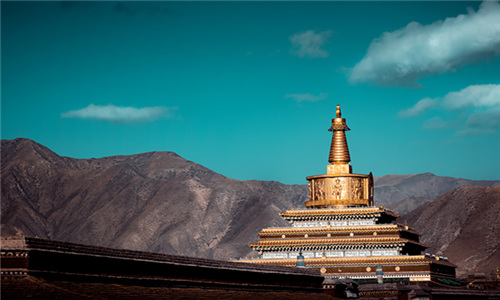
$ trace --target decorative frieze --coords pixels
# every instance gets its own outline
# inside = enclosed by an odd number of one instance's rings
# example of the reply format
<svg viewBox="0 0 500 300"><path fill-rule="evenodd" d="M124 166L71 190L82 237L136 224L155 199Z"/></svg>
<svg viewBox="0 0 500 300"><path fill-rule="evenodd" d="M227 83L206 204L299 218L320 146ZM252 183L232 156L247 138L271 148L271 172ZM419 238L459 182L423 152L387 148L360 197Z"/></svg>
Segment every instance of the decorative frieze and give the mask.
<svg viewBox="0 0 500 300"><path fill-rule="evenodd" d="M336 175L328 174L327 175L313 176L307 178L309 181L309 201L305 202L307 207L312 207L349 206L371 206L373 203L372 182L371 175L351 174Z"/></svg>

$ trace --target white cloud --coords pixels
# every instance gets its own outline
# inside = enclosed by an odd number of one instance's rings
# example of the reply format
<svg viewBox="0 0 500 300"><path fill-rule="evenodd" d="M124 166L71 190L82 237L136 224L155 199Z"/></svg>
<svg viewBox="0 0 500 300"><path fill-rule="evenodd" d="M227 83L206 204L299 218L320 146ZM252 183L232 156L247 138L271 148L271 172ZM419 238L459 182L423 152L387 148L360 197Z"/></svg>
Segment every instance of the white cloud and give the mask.
<svg viewBox="0 0 500 300"><path fill-rule="evenodd" d="M328 95L327 93L320 93L319 95L315 95L308 93L304 93L306 94L289 94L285 95L285 98L291 98L298 102L299 103L304 101L309 102L314 102L326 99Z"/></svg>
<svg viewBox="0 0 500 300"><path fill-rule="evenodd" d="M425 26L415 22L410 23L404 28L391 32L386 32L379 38L373 40L364 58L350 70L350 78L351 83L370 82L387 86L401 86L416 85L417 79L428 75L452 72L465 65L500 54L500 6L498 2L487 1L482 3L477 12L471 10L466 14L436 22Z"/></svg>
<svg viewBox="0 0 500 300"><path fill-rule="evenodd" d="M443 100L443 105L448 108L453 109L457 109L473 107L491 107L500 106L500 85L490 84L486 85L472 85L457 92L451 92L446 95Z"/></svg>
<svg viewBox="0 0 500 300"><path fill-rule="evenodd" d="M290 37L290 40L293 46L291 53L300 57L324 58L329 56L329 53L321 47L327 40L331 34L331 30L327 31L316 33L312 30L308 30L308 31L297 33Z"/></svg>
<svg viewBox="0 0 500 300"><path fill-rule="evenodd" d="M418 102L412 107L402 111L397 114L401 117L411 117L419 115L424 112L433 108L438 105L438 101L437 99L429 98L425 98L423 99L422 99Z"/></svg>
<svg viewBox="0 0 500 300"><path fill-rule="evenodd" d="M105 106L91 104L88 106L78 110L71 111L61 114L61 118L69 118L92 119L117 123L123 123L146 122L153 121L162 117L170 117L171 108L160 106L139 108L131 107L121 107L110 104Z"/></svg>
<svg viewBox="0 0 500 300"><path fill-rule="evenodd" d="M437 116L426 121L422 126L427 129L450 128L457 128L456 135L488 134L495 133L500 127L500 84L488 84L486 85L471 85L459 91L447 93L444 97L435 99L425 98L416 103L413 107L400 112L399 115L407 117L416 116L432 108L439 108L445 111L447 115L455 116L455 120L449 121L445 121Z"/></svg>

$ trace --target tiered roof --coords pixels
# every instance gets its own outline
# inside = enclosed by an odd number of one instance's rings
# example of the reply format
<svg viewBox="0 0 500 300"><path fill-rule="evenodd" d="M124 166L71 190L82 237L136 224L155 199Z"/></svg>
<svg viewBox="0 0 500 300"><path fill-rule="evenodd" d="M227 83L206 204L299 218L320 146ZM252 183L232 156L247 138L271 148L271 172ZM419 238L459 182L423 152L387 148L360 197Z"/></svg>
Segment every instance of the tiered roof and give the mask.
<svg viewBox="0 0 500 300"><path fill-rule="evenodd" d="M379 217L385 215L394 219L397 219L400 215L395 213L390 210L386 208L380 207L369 207L363 206L359 207L339 208L306 209L298 210L293 209L278 214L287 220L291 221L300 220L328 220L343 219L346 217L351 218L362 217L360 218Z"/></svg>
<svg viewBox="0 0 500 300"><path fill-rule="evenodd" d="M261 237L269 237L286 235L287 237L292 236L308 234L321 235L326 235L330 234L333 235L350 234L350 233L366 235L382 234L392 234L397 235L402 232L407 232L419 236L420 234L409 228L408 228L401 224L381 224L379 225L347 226L311 227L312 228L304 227L286 227L264 228L257 234Z"/></svg>
<svg viewBox="0 0 500 300"><path fill-rule="evenodd" d="M424 255L402 255L400 256L377 256L355 257L343 258L345 257L329 257L309 258L305 258L306 265L309 267L324 267L329 266L333 267L352 266L372 266L376 265L385 266L420 265L439 264L451 267L457 267L448 261L441 260L437 262L437 261L427 257ZM259 260L258 264L274 265L295 266L296 261L293 257L288 259L271 259ZM247 260L247 262L252 262L252 260Z"/></svg>
<svg viewBox="0 0 500 300"><path fill-rule="evenodd" d="M251 247L258 251L263 250L281 250L297 248L306 249L310 248L319 249L328 249L336 247L343 249L350 247L353 249L366 249L378 247L396 246L401 247L408 245L408 244L413 245L421 249L422 251L429 247L428 246L415 241L398 237L380 237L361 237L339 238L326 238L321 239L313 238L289 239L285 239L259 240L258 242L250 244Z"/></svg>

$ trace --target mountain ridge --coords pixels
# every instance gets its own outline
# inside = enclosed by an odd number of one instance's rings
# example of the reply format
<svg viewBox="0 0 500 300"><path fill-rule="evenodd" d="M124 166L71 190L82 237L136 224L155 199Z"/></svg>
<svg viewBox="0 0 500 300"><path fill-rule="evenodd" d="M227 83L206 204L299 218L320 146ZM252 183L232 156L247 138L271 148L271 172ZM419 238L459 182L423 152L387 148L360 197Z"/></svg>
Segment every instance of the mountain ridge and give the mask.
<svg viewBox="0 0 500 300"><path fill-rule="evenodd" d="M257 255L246 245L257 240L256 232L265 227L288 225L277 213L293 207L303 207L308 195L307 185L287 185L274 181L242 181L226 177L169 151L86 159L76 159L58 155L46 147L28 139L1 140L2 183L1 198L2 235L15 235L20 231L27 235L64 241L101 246L226 260L232 258ZM439 184L444 181L438 176L428 173L411 175L390 175L376 178L376 194L379 188L390 192L392 203L387 203L389 207L407 202L411 204L429 202L429 193L437 193L441 189L426 189L427 183ZM458 182L476 182L469 180L444 178L448 188ZM498 184L500 181L485 181L481 184ZM409 195L417 195L412 198L401 198ZM446 215L446 211L440 211L436 213ZM376 200L375 205L382 204Z"/></svg>
<svg viewBox="0 0 500 300"><path fill-rule="evenodd" d="M59 156L47 148L29 140L20 139L11 141L2 140L2 233L15 234L16 226L26 234L47 238L106 246L212 258L227 259L226 255L214 253L219 249L224 249L226 243L233 244L237 241L239 252L248 253L252 250L245 245L252 240L241 234L247 232L246 224L233 224L231 216L241 219L250 224L257 223L252 227L264 227L280 211L304 202L307 194L305 187L293 188L276 182L240 181L228 178L193 162L184 159L172 152L155 152L126 156L117 156L94 159L73 159ZM257 214L268 217L252 221L248 213L258 209ZM177 233L167 238L164 233ZM272 202L270 209L265 209L268 202ZM15 201L19 206L13 207ZM159 238L162 242L154 242Z"/></svg>
<svg viewBox="0 0 500 300"><path fill-rule="evenodd" d="M441 196L449 191L464 185L483 186L493 186L500 185L500 181L496 180L472 180L461 178L438 176L428 172L426 173L403 175L388 175L374 178L375 192L374 191L375 204L386 206L402 214L406 213L425 203Z"/></svg>

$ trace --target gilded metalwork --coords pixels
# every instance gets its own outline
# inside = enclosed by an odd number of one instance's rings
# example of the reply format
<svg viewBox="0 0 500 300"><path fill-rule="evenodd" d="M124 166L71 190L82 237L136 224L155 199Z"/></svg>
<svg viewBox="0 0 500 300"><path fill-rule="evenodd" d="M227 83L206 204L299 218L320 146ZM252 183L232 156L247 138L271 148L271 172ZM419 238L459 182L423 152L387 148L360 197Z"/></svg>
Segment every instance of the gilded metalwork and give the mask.
<svg viewBox="0 0 500 300"><path fill-rule="evenodd" d="M406 231L401 226L396 224L384 225L380 225L375 225L348 226L330 227L313 227L313 228L295 227L264 228L257 234L260 236L274 236L287 235L292 236L293 234L300 235L307 233L319 234L323 233L332 234L340 234L352 232L356 233L360 233L378 235L374 233L381 232L387 233L398 234L402 231Z"/></svg>
<svg viewBox="0 0 500 300"><path fill-rule="evenodd" d="M345 179L343 178L336 178L332 180L330 180L331 192L331 197L336 200L339 200L343 198L345 191L344 186L345 188Z"/></svg>
<svg viewBox="0 0 500 300"><path fill-rule="evenodd" d="M345 131L350 130L346 123L345 119L341 117L340 107L341 106L337 105L336 119L332 119L332 124L328 131L333 131L332 140L330 151L329 160L330 163L341 162L350 162L350 156L346 138Z"/></svg>
<svg viewBox="0 0 500 300"><path fill-rule="evenodd" d="M313 181L314 185L314 198L317 199L324 199L326 194L325 187L325 181L324 179L321 179Z"/></svg>
<svg viewBox="0 0 500 300"><path fill-rule="evenodd" d="M317 249L327 247L341 247L358 245L364 247L367 245L378 246L390 246L399 247L408 244L423 248L428 248L429 246L415 241L402 238L397 236L395 237L355 237L352 235L349 237L341 237L333 239L319 238L308 238L304 235L304 239L299 238L287 240L276 239L266 240L259 240L258 242L249 244L249 246L257 250L270 249L270 248L277 249L282 249L296 246L309 247Z"/></svg>
<svg viewBox="0 0 500 300"><path fill-rule="evenodd" d="M370 206L373 202L373 196L371 192L372 187L370 184L370 179L368 175L352 174L344 174L338 175L326 174L328 175L312 176L307 178L310 182L310 195L309 200L305 205L309 207L322 207L355 206Z"/></svg>
<svg viewBox="0 0 500 300"><path fill-rule="evenodd" d="M361 179L355 178L351 178L351 198L354 199L363 199L363 189L364 191L363 184L363 180Z"/></svg>
<svg viewBox="0 0 500 300"><path fill-rule="evenodd" d="M344 130L334 130L332 137L332 141L330 150L329 161L330 163L339 162L350 162L351 160L346 138Z"/></svg>
<svg viewBox="0 0 500 300"><path fill-rule="evenodd" d="M352 167L347 163L340 162L342 163L337 163L331 164L327 166L327 174L337 174L335 175L344 174L348 174L352 173Z"/></svg>
<svg viewBox="0 0 500 300"><path fill-rule="evenodd" d="M337 104L336 118L332 119L332 125L329 130L333 131L329 159L330 164L327 167L327 175L308 177L309 183L309 201L305 202L307 207L315 207L320 208L346 206L369 206L373 205L373 179L371 175L352 174L352 168L349 164L350 160L350 156L346 138L345 131L351 130L347 127L345 118L341 118L341 113L340 106Z"/></svg>
<svg viewBox="0 0 500 300"><path fill-rule="evenodd" d="M355 214L361 214L365 215L366 214L388 212L393 212L387 208L377 207L351 207L347 208L327 208L319 210L313 210L313 211L306 209L291 209L279 214L284 216L287 215L308 215L306 216L312 215L316 216L321 215L329 215L350 214L348 215Z"/></svg>
<svg viewBox="0 0 500 300"><path fill-rule="evenodd" d="M374 185L373 176L371 172L370 172L368 176L368 189L369 193L368 196L369 202L370 200L369 206L371 206L373 205L374 189Z"/></svg>
<svg viewBox="0 0 500 300"><path fill-rule="evenodd" d="M332 119L332 125L329 129L329 131L337 131L335 130L342 131L348 131L350 130L348 126L347 127L346 122L344 118L341 118L341 114L340 105L337 105L336 115L336 119Z"/></svg>
<svg viewBox="0 0 500 300"><path fill-rule="evenodd" d="M378 217L382 214L386 214L395 218L399 217L400 215L393 212L387 208L359 206L360 207L350 207L328 208L323 208L320 210L311 210L307 209L303 210L288 210L279 214L288 221L297 220L302 220L315 219L319 217L344 218L352 218L358 216L365 218L374 218Z"/></svg>
<svg viewBox="0 0 500 300"><path fill-rule="evenodd" d="M329 130L333 131L329 159L330 164L327 167L327 175L314 176L308 177L309 183L309 201L306 202L306 206L320 208L348 206L373 206L373 179L372 174L368 175L352 174L352 168L349 164L350 160L350 156L346 138L345 131L351 130L347 126L345 119L341 117L340 105L337 105L336 118L332 119L332 125Z"/></svg>

